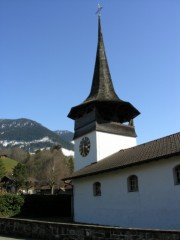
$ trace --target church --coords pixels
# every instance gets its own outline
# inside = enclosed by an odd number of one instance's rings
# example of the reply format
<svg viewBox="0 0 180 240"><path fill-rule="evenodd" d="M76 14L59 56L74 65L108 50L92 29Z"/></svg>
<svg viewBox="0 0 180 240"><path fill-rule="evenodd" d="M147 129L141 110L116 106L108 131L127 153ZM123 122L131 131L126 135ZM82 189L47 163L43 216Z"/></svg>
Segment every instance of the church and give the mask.
<svg viewBox="0 0 180 240"><path fill-rule="evenodd" d="M92 85L89 96L81 104L71 108L68 117L75 121L75 131L74 135L75 149L75 173L63 180L72 180L73 186L73 203L74 221L81 223L106 225L133 228L172 229L180 229L180 132L152 141L143 144L137 145L136 138L137 137L133 120L140 113L131 103L124 101L118 97L114 89L106 55L101 26L101 17L98 15L98 37L97 50Z"/></svg>

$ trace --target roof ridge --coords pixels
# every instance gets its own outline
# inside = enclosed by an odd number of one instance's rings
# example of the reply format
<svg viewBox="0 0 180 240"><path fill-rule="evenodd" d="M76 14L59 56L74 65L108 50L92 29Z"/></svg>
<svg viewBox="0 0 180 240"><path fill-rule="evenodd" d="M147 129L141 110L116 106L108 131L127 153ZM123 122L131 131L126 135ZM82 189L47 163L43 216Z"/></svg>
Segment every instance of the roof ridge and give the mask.
<svg viewBox="0 0 180 240"><path fill-rule="evenodd" d="M122 151L126 151L127 150L136 148L144 145L144 146L153 142L155 142L160 141L160 140L169 138L173 136L175 136L179 134L180 134L180 132L176 132L178 133L171 134L164 137L161 137L157 139L151 140L147 142L139 144L135 146L123 149L122 149L117 152L113 154L115 154Z"/></svg>

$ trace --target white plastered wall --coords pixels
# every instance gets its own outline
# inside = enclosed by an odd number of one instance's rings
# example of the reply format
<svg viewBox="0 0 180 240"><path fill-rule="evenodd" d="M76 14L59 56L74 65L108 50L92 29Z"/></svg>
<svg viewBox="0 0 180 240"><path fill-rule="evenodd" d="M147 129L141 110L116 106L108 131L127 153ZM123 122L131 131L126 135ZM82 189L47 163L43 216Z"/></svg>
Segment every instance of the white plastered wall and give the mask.
<svg viewBox="0 0 180 240"><path fill-rule="evenodd" d="M100 224L118 226L124 227L166 229L180 229L180 185L174 185L173 168L180 163L180 156L166 159L165 159L113 172L79 179L73 181L74 187L74 218L76 222L81 222L95 224ZM139 192L128 192L127 187L127 177L133 174L138 175L139 187ZM93 183L97 181L101 182L101 187L102 195L97 197L93 196Z"/></svg>
<svg viewBox="0 0 180 240"><path fill-rule="evenodd" d="M137 145L136 138L134 137L130 137L119 135L107 133L101 132L96 132L97 146L97 161L98 161L119 151L122 149L124 149L132 147Z"/></svg>
<svg viewBox="0 0 180 240"><path fill-rule="evenodd" d="M121 136L121 135L92 131L94 132L89 133L85 135L86 136L90 139L91 145L89 154L85 157L82 157L79 152L79 145L81 140L85 136L83 136L79 138L75 139L75 171L76 171L92 163L96 162L121 150L127 148L132 147L137 145L136 138L134 137Z"/></svg>
<svg viewBox="0 0 180 240"><path fill-rule="evenodd" d="M94 162L95 162L97 154L96 147L96 133L94 132L92 132L86 135L90 140L90 144L91 144L90 148L90 152L89 153L86 157L83 157L80 155L79 148L80 143L81 139L85 136L83 136L79 138L75 139L75 144L74 148L75 152L75 162L74 166L75 170L76 171Z"/></svg>

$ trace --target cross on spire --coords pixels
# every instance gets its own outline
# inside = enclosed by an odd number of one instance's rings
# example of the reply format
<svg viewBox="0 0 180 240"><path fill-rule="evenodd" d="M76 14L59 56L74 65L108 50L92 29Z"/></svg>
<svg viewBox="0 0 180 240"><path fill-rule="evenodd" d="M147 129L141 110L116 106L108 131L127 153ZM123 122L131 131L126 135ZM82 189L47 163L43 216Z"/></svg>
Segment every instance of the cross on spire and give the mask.
<svg viewBox="0 0 180 240"><path fill-rule="evenodd" d="M84 120L91 111L95 115L91 115L93 120L91 121L96 121L100 123L111 122L115 122L121 124L128 122L140 114L138 110L129 103L122 100L118 97L114 89L112 80L106 55L101 26L100 12L102 8L99 3L97 12L98 16L98 39L96 57L92 82L91 88L90 92L88 96L81 104L71 108L71 110L68 115L68 117L76 121L76 133L75 137L83 135L82 132L84 131L82 126L84 126L82 120L82 124L78 119L84 118ZM88 131L92 131L92 125L87 125L89 126ZM130 125L133 125L132 121Z"/></svg>
<svg viewBox="0 0 180 240"><path fill-rule="evenodd" d="M101 16L101 12L102 8L99 2L98 5L98 11L97 9L96 14L98 14L98 16Z"/></svg>

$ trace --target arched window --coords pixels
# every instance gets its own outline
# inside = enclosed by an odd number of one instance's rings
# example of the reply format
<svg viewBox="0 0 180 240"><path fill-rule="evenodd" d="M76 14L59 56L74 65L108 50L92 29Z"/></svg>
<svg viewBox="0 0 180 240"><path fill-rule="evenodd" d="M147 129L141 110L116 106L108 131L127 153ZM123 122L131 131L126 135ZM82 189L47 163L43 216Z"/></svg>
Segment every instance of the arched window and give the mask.
<svg viewBox="0 0 180 240"><path fill-rule="evenodd" d="M180 165L176 165L178 166L174 167L174 180L176 185L180 184Z"/></svg>
<svg viewBox="0 0 180 240"><path fill-rule="evenodd" d="M128 190L130 192L137 192L138 190L138 177L136 175L132 175L130 176L129 176L127 180Z"/></svg>
<svg viewBox="0 0 180 240"><path fill-rule="evenodd" d="M99 182L95 182L93 185L93 192L94 196L101 196L101 183Z"/></svg>

